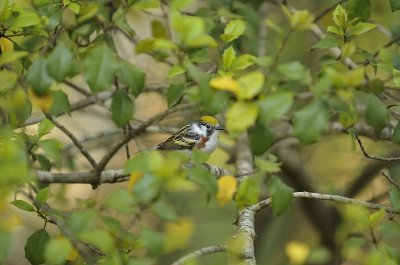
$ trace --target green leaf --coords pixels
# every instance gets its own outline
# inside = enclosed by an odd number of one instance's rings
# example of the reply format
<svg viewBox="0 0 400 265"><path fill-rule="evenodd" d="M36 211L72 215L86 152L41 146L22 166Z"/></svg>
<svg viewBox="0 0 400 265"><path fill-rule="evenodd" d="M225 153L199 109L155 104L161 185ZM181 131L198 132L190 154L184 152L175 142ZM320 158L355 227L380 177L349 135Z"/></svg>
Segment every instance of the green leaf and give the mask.
<svg viewBox="0 0 400 265"><path fill-rule="evenodd" d="M394 129L392 137L392 141L395 143L400 144L400 122L399 122Z"/></svg>
<svg viewBox="0 0 400 265"><path fill-rule="evenodd" d="M275 137L271 130L270 130L266 127L256 124L256 125L250 128L248 132L249 133L249 137L250 145L252 152L256 155L260 155L264 154L267 149L272 146Z"/></svg>
<svg viewBox="0 0 400 265"><path fill-rule="evenodd" d="M303 65L299 62L297 61L278 65L278 71L282 74L289 80L299 82L302 84L308 84L311 82L311 78L310 71Z"/></svg>
<svg viewBox="0 0 400 265"><path fill-rule="evenodd" d="M364 21L370 18L371 14L371 5L370 0L351 0L346 2L345 6L350 20L354 19L355 18L359 18L363 21Z"/></svg>
<svg viewBox="0 0 400 265"><path fill-rule="evenodd" d="M179 64L175 64L175 65L171 67L168 73L167 78L170 79L177 76L182 74L186 71L184 67L183 67Z"/></svg>
<svg viewBox="0 0 400 265"><path fill-rule="evenodd" d="M268 125L272 121L276 120L282 117L285 113L289 111L293 103L294 94L289 92L279 92L268 96L264 99L257 102L260 108L260 112L259 121L265 125Z"/></svg>
<svg viewBox="0 0 400 265"><path fill-rule="evenodd" d="M236 53L233 47L231 46L225 50L222 56L222 60L224 68L226 71L230 70L236 58Z"/></svg>
<svg viewBox="0 0 400 265"><path fill-rule="evenodd" d="M177 215L175 209L171 206L165 202L161 200L159 200L154 204L152 205L152 209L162 220L167 221L173 221L177 219Z"/></svg>
<svg viewBox="0 0 400 265"><path fill-rule="evenodd" d="M55 265L65 264L66 259L67 259L69 254L72 249L71 243L66 239L64 238L56 238L58 239L53 239L49 241L45 248L44 253L44 257L46 261L46 264Z"/></svg>
<svg viewBox="0 0 400 265"><path fill-rule="evenodd" d="M170 106L174 103L175 103L177 99L181 96L185 88L185 87L184 83L180 82L176 83L172 83L168 88L167 93L167 100L168 106Z"/></svg>
<svg viewBox="0 0 400 265"><path fill-rule="evenodd" d="M247 129L255 123L259 110L257 103L251 102L237 102L232 104L226 113L226 126L228 131L236 133L245 131Z"/></svg>
<svg viewBox="0 0 400 265"><path fill-rule="evenodd" d="M333 19L335 24L340 28L345 28L347 25L348 18L346 10L339 4L338 4L335 9L333 13Z"/></svg>
<svg viewBox="0 0 400 265"><path fill-rule="evenodd" d="M348 30L348 34L358 36L371 30L377 27L375 24L369 23L359 22Z"/></svg>
<svg viewBox="0 0 400 265"><path fill-rule="evenodd" d="M152 36L155 38L163 38L167 39L168 38L168 34L167 30L164 25L160 20L152 20L151 22Z"/></svg>
<svg viewBox="0 0 400 265"><path fill-rule="evenodd" d="M102 45L98 45L92 48L91 48L83 62L83 67L85 79L88 84L93 92L96 92L104 90L110 87L114 79L114 73L118 68L118 64L114 54L104 42Z"/></svg>
<svg viewBox="0 0 400 265"><path fill-rule="evenodd" d="M47 63L43 58L39 58L32 64L27 74L27 80L30 85L31 85L32 89L36 95L41 96L45 94L48 90L50 86L53 82L54 80L49 74L47 70Z"/></svg>
<svg viewBox="0 0 400 265"><path fill-rule="evenodd" d="M75 210L67 220L67 225L71 232L77 235L85 231L91 230L95 227L96 223L98 220L98 215L95 209L89 208L88 209L82 210Z"/></svg>
<svg viewBox="0 0 400 265"><path fill-rule="evenodd" d="M36 13L25 11L21 11L18 16L14 19L10 21L10 26L13 27L20 28L27 27L39 24L40 23L40 19L38 15Z"/></svg>
<svg viewBox="0 0 400 265"><path fill-rule="evenodd" d="M136 199L140 202L145 203L149 203L155 199L156 199L159 194L162 187L161 179L151 174L145 173L138 181L134 186L132 191L135 199Z"/></svg>
<svg viewBox="0 0 400 265"><path fill-rule="evenodd" d="M42 148L44 152L47 157L52 159L57 163L60 161L61 157L61 155L62 143L57 140L53 139L45 139L47 140L43 140L38 143L41 148Z"/></svg>
<svg viewBox="0 0 400 265"><path fill-rule="evenodd" d="M208 199L214 197L218 189L217 186L217 181L214 175L213 175L200 165L200 166L193 168L188 169L188 175L189 179L200 185L205 192L206 192L207 196Z"/></svg>
<svg viewBox="0 0 400 265"><path fill-rule="evenodd" d="M253 205L253 204L257 203L260 191L260 190L256 182L253 177L247 177L246 179L241 182L238 188L237 192L235 196L235 201L236 201L239 208L241 209L247 206Z"/></svg>
<svg viewBox="0 0 400 265"><path fill-rule="evenodd" d="M61 114L68 113L69 115L70 111L70 105L69 100L67 94L60 90L55 90L51 92L52 100L53 98L52 104L49 111L51 114L56 116Z"/></svg>
<svg viewBox="0 0 400 265"><path fill-rule="evenodd" d="M35 157L39 163L42 170L49 171L50 171L52 166L51 167L51 163L47 158L47 157L41 154L36 154Z"/></svg>
<svg viewBox="0 0 400 265"><path fill-rule="evenodd" d="M225 34L220 35L221 39L226 43L230 42L234 40L240 36L245 32L246 27L245 23L241 20L233 20L229 22L225 28L224 33Z"/></svg>
<svg viewBox="0 0 400 265"><path fill-rule="evenodd" d="M145 81L145 73L141 70L135 66L126 61L123 61L120 66L117 74L122 81L129 87L130 91L134 96L136 96L140 94L144 87Z"/></svg>
<svg viewBox="0 0 400 265"><path fill-rule="evenodd" d="M121 212L124 213L132 213L134 209L133 208L135 205L135 201L127 189L115 189L107 196L106 201L106 205L111 208Z"/></svg>
<svg viewBox="0 0 400 265"><path fill-rule="evenodd" d="M279 216L288 210L289 207L293 199L293 189L288 186L284 183L277 177L273 176L269 182L268 185L268 189L270 193L271 198L271 202L272 208L274 215Z"/></svg>
<svg viewBox="0 0 400 265"><path fill-rule="evenodd" d="M400 10L400 0L389 0L391 8L391 11L394 12L398 10Z"/></svg>
<svg viewBox="0 0 400 265"><path fill-rule="evenodd" d="M12 14L13 8L14 5L13 0L3 0L1 1L0 2L0 23L2 23L6 21Z"/></svg>
<svg viewBox="0 0 400 265"><path fill-rule="evenodd" d="M328 111L324 103L320 101L315 101L308 105L299 111L294 114L294 135L300 139L304 143L310 143L314 142L319 139L322 132L327 128L328 124Z"/></svg>
<svg viewBox="0 0 400 265"><path fill-rule="evenodd" d="M51 121L47 119L44 119L39 123L38 128L38 138L40 138L45 135L49 133L54 127L54 125Z"/></svg>
<svg viewBox="0 0 400 265"><path fill-rule="evenodd" d="M386 106L374 95L369 95L368 98L367 106L365 112L365 119L368 125L372 126L375 130L379 130L383 128L385 126L388 117L387 110Z"/></svg>
<svg viewBox="0 0 400 265"><path fill-rule="evenodd" d="M1 93L5 92L10 89L12 89L16 85L18 77L17 74L11 71L3 70L3 68L0 72L0 91Z"/></svg>
<svg viewBox="0 0 400 265"><path fill-rule="evenodd" d="M133 112L134 104L129 95L124 92L120 90L118 90L114 93L111 107L112 115L112 119L117 126L122 128L123 127L127 124L128 124L131 119L133 115Z"/></svg>
<svg viewBox="0 0 400 265"><path fill-rule="evenodd" d="M11 204L20 209L24 211L33 212L35 212L35 208L32 205L25 201L21 200L15 200L11 202Z"/></svg>
<svg viewBox="0 0 400 265"><path fill-rule="evenodd" d="M8 64L26 56L30 54L29 53L25 51L13 51L15 52L10 52L2 53L0 56L0 66L6 64Z"/></svg>
<svg viewBox="0 0 400 265"><path fill-rule="evenodd" d="M5 259L5 258L9 256L9 251L11 246L10 242L12 242L12 239L10 231L7 230L9 229L1 228L0 229L0 263L4 264L3 263Z"/></svg>
<svg viewBox="0 0 400 265"><path fill-rule="evenodd" d="M157 232L153 230L145 228L142 228L141 233L141 238L144 245L147 249L149 252L150 256L155 256L161 252L163 245L163 240L161 235Z"/></svg>
<svg viewBox="0 0 400 265"><path fill-rule="evenodd" d="M64 44L61 43L57 45L55 49L53 49L49 56L47 60L47 69L50 75L56 80L60 82L70 74L71 74L73 65L73 55L71 52Z"/></svg>
<svg viewBox="0 0 400 265"><path fill-rule="evenodd" d="M400 210L400 190L393 186L392 187L389 194L391 205L392 203L392 207L398 210Z"/></svg>
<svg viewBox="0 0 400 265"><path fill-rule="evenodd" d="M104 230L96 229L92 229L90 230L86 230L82 232L81 232L79 236L81 240L94 246L100 249L100 251L104 252L105 254L109 254L114 248L114 241L111 235Z"/></svg>
<svg viewBox="0 0 400 265"><path fill-rule="evenodd" d="M317 49L315 48L326 49L336 47L338 47L338 41L336 37L337 36L332 35L328 35L326 36L311 47L311 49Z"/></svg>
<svg viewBox="0 0 400 265"><path fill-rule="evenodd" d="M48 233L45 229L40 229L36 231L27 239L24 249L25 251L25 256L32 265L44 264L45 260L43 256L45 247L50 238L49 234Z"/></svg>
<svg viewBox="0 0 400 265"><path fill-rule="evenodd" d="M277 158L275 156L271 155L269 155L267 160L259 157L255 157L255 163L260 171L260 172L271 173L277 173L281 171L281 163L277 162Z"/></svg>
<svg viewBox="0 0 400 265"><path fill-rule="evenodd" d="M252 72L243 76L237 80L240 85L240 87L238 92L237 95L239 99L251 99L257 95L261 90L264 84L264 75L260 72L256 71L258 72Z"/></svg>
<svg viewBox="0 0 400 265"><path fill-rule="evenodd" d="M48 187L44 188L38 191L36 195L36 200L41 204L42 204L46 203L49 197L50 193L50 189L51 188Z"/></svg>
<svg viewBox="0 0 400 265"><path fill-rule="evenodd" d="M388 220L384 222L381 227L381 234L382 238L386 238L400 235L400 224L393 221Z"/></svg>
<svg viewBox="0 0 400 265"><path fill-rule="evenodd" d="M231 67L233 70L240 69L245 69L250 66L252 66L257 58L249 54L245 54L236 58L233 62L231 66Z"/></svg>
<svg viewBox="0 0 400 265"><path fill-rule="evenodd" d="M170 6L175 9L177 10L181 10L186 7L190 5L195 1L193 0L171 0L170 2Z"/></svg>

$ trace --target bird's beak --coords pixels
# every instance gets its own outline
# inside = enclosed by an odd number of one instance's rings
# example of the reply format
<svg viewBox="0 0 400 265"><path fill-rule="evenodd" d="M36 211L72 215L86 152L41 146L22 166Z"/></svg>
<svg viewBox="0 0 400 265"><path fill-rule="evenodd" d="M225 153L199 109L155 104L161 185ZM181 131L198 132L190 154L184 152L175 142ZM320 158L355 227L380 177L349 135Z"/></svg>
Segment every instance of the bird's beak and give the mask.
<svg viewBox="0 0 400 265"><path fill-rule="evenodd" d="M221 126L219 126L219 125L214 128L217 130L225 130L225 128Z"/></svg>

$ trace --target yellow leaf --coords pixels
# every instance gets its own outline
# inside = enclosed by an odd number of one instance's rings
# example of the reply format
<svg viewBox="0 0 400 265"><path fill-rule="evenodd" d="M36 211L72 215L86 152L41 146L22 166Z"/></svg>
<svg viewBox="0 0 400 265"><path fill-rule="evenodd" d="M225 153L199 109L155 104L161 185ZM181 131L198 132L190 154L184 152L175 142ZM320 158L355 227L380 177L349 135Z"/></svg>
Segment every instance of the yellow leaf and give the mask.
<svg viewBox="0 0 400 265"><path fill-rule="evenodd" d="M289 258L291 264L295 265L299 265L304 264L309 255L310 250L309 246L303 243L292 241L287 244L286 243L285 250L286 254Z"/></svg>
<svg viewBox="0 0 400 265"><path fill-rule="evenodd" d="M1 52L13 52L13 42L10 40L6 38L2 37L1 39L0 37L0 44Z"/></svg>
<svg viewBox="0 0 400 265"><path fill-rule="evenodd" d="M221 177L218 179L218 191L216 196L218 203L222 206L223 206L229 201L233 198L233 196L237 189L237 181L235 177L230 175L226 175Z"/></svg>
<svg viewBox="0 0 400 265"><path fill-rule="evenodd" d="M237 93L237 90L238 92L240 86L238 82L233 79L232 77L227 76L223 76L221 77L217 77L209 81L211 82L209 83L212 88L219 90L224 90L229 91L233 93Z"/></svg>
<svg viewBox="0 0 400 265"><path fill-rule="evenodd" d="M194 233L195 226L192 220L188 218L182 217L176 221L165 224L164 231L164 251L168 252L179 249L185 248L188 244Z"/></svg>
<svg viewBox="0 0 400 265"><path fill-rule="evenodd" d="M130 174L130 178L127 185L129 191L130 190L131 190L134 186L141 178L143 175L143 173L142 172L134 171Z"/></svg>
<svg viewBox="0 0 400 265"><path fill-rule="evenodd" d="M52 105L53 101L53 99L50 92L49 94L49 92L42 96L38 96L31 90L29 90L28 93L32 103L37 107L43 111L44 113L48 113Z"/></svg>

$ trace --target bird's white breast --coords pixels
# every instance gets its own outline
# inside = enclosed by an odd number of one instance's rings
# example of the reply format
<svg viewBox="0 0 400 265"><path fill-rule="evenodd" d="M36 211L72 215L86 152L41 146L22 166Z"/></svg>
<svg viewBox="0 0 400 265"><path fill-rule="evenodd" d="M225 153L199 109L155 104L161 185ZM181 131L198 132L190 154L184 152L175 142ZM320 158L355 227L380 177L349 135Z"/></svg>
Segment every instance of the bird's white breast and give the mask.
<svg viewBox="0 0 400 265"><path fill-rule="evenodd" d="M216 130L210 137L208 141L206 142L204 147L203 150L204 151L208 153L212 153L217 147L218 143L219 131Z"/></svg>

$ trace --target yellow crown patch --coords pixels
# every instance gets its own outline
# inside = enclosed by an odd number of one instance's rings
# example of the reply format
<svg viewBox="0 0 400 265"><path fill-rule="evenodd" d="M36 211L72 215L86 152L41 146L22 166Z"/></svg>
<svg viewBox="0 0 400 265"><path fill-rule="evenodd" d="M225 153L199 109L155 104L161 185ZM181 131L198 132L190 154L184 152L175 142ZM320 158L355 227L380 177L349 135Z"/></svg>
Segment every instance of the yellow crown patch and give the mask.
<svg viewBox="0 0 400 265"><path fill-rule="evenodd" d="M215 126L219 124L218 120L215 118L211 116L203 116L199 119L202 121Z"/></svg>

